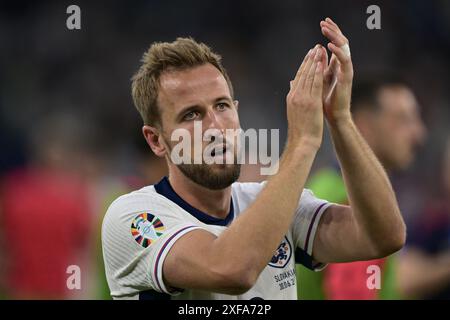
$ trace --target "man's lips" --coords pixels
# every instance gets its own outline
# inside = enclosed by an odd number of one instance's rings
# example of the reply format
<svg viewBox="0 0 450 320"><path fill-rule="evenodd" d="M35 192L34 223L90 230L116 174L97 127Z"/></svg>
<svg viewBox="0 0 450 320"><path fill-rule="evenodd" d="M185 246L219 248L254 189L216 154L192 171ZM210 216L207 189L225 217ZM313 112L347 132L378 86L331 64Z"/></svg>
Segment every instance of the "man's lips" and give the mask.
<svg viewBox="0 0 450 320"><path fill-rule="evenodd" d="M231 145L227 144L216 144L218 145L211 146L212 150L211 152L211 156L217 156L224 155L228 150L232 150L231 147Z"/></svg>

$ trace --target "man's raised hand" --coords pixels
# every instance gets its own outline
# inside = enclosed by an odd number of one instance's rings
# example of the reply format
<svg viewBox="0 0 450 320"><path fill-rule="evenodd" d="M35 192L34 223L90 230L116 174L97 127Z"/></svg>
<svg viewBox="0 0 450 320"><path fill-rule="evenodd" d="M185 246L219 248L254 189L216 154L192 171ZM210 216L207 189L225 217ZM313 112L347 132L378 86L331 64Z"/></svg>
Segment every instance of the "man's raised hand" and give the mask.
<svg viewBox="0 0 450 320"><path fill-rule="evenodd" d="M322 102L323 88L324 56L324 48L317 44L313 49L311 49L305 57L293 81L291 81L291 87L286 99L287 103L288 133L288 144L296 146L300 144L307 144L318 149L322 141L323 127L323 100Z"/></svg>
<svg viewBox="0 0 450 320"><path fill-rule="evenodd" d="M353 75L353 69L349 47L349 41L343 34L337 25L329 18L320 22L321 31L324 36L330 41L327 45L328 49L333 53L329 64L325 69L324 74L324 87L323 96L324 112L328 121L332 123L338 120L350 117L350 106Z"/></svg>

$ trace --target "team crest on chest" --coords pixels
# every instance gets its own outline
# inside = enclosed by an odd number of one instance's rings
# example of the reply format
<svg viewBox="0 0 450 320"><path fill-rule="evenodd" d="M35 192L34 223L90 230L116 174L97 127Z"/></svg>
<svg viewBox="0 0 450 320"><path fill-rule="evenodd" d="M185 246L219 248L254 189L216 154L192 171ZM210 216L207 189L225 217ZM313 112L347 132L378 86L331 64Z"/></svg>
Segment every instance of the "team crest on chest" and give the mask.
<svg viewBox="0 0 450 320"><path fill-rule="evenodd" d="M284 268L288 263L289 262L292 255L292 247L287 237L285 237L274 254L270 262L269 263L270 266L278 268Z"/></svg>
<svg viewBox="0 0 450 320"><path fill-rule="evenodd" d="M146 248L150 245L162 235L165 230L164 226L160 219L153 215L149 213L142 213L135 217L131 225L131 233L137 243Z"/></svg>

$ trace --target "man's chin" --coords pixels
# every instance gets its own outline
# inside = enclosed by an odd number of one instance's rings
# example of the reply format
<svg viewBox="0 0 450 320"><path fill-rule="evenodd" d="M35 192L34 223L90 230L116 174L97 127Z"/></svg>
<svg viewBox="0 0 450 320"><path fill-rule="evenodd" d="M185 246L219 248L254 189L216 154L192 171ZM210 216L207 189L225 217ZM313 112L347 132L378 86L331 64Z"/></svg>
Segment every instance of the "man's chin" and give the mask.
<svg viewBox="0 0 450 320"><path fill-rule="evenodd" d="M209 165L208 166L211 171L219 173L230 170L230 171L234 170L234 166L235 168L236 164L230 164L222 163L224 164L218 163L214 163Z"/></svg>
<svg viewBox="0 0 450 320"><path fill-rule="evenodd" d="M240 164L213 164L209 165L203 164L201 165L179 165L178 167L183 174L192 181L197 184L209 189L216 190L225 189L238 180L240 173Z"/></svg>

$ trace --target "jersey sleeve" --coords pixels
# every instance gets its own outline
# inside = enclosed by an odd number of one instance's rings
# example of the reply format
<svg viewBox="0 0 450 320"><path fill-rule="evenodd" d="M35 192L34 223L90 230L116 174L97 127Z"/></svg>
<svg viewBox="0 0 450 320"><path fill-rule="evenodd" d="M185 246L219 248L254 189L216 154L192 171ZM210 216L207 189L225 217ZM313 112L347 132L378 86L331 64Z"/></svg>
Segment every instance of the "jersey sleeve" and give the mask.
<svg viewBox="0 0 450 320"><path fill-rule="evenodd" d="M291 230L292 230L293 239L296 248L295 255L296 263L299 263L312 270L320 271L327 265L313 260L313 243L320 219L327 208L333 204L329 202L315 197L312 191L308 189L304 189L301 196L293 222Z"/></svg>
<svg viewBox="0 0 450 320"><path fill-rule="evenodd" d="M120 297L132 295L147 290L151 290L172 295L179 294L180 290L168 288L163 279L162 269L164 261L169 251L176 241L187 233L202 227L191 221L184 219L178 207L156 194L142 196L129 194L118 199L110 206L105 216L102 227L102 243L106 274L112 297Z"/></svg>

